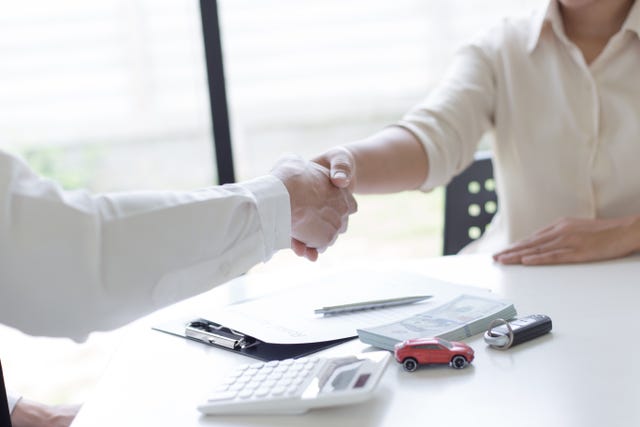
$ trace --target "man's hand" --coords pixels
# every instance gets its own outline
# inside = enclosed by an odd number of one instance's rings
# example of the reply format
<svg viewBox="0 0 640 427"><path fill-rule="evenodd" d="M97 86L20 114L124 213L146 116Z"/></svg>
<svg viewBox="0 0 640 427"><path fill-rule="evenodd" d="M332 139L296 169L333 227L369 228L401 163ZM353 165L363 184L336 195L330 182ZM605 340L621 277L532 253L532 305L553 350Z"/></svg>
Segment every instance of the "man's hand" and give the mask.
<svg viewBox="0 0 640 427"><path fill-rule="evenodd" d="M318 254L334 243L340 233L346 231L348 223L348 216L357 211L357 204L350 191L346 189L335 187L329 178L329 171L325 168L316 163L307 161L298 156L288 155L281 159L270 173L282 180L288 191L290 196L292 216L292 249L300 256L304 256L313 261L317 260Z"/></svg>
<svg viewBox="0 0 640 427"><path fill-rule="evenodd" d="M531 236L494 255L492 259L503 264L515 264L538 265L587 262L624 257L640 249L640 221L638 217L626 217L611 219L588 219L570 218L562 219L535 233Z"/></svg>
<svg viewBox="0 0 640 427"><path fill-rule="evenodd" d="M81 406L69 405L48 406L40 403L24 399L21 399L15 407L11 416L13 427L68 427L72 423Z"/></svg>

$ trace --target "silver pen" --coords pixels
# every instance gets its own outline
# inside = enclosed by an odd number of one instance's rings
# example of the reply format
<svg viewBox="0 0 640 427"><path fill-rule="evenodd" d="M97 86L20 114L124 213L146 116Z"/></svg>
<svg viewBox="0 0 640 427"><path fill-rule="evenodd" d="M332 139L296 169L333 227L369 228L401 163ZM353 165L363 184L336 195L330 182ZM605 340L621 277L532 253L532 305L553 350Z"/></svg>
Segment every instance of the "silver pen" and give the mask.
<svg viewBox="0 0 640 427"><path fill-rule="evenodd" d="M411 296L378 300L365 301L341 305L330 306L324 307L314 310L314 313L319 314L326 315L340 314L361 311L370 309L374 309L411 304L431 298L433 296L427 295L423 295L421 296Z"/></svg>

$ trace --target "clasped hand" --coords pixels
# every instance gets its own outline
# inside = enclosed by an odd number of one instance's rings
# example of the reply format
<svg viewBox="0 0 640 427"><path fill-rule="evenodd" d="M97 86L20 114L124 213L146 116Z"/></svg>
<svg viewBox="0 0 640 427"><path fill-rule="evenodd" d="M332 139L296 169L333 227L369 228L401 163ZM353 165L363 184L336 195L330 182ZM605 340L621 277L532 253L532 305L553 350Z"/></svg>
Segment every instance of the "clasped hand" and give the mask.
<svg viewBox="0 0 640 427"><path fill-rule="evenodd" d="M276 164L271 173L282 181L286 187L290 196L292 221L292 248L296 254L315 261L320 253L335 242L339 234L347 230L348 222L348 217L357 211L357 204L350 190L335 185L330 178L328 169L315 162L307 161L296 155L286 155Z"/></svg>

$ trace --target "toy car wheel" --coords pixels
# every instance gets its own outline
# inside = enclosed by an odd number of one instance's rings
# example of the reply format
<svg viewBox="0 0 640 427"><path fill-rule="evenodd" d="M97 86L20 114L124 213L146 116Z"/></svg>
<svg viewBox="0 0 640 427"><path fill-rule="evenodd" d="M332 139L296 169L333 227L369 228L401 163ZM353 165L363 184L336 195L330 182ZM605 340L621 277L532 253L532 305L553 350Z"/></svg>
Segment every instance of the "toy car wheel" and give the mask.
<svg viewBox="0 0 640 427"><path fill-rule="evenodd" d="M408 358L403 361L403 366L406 371L411 372L415 371L416 370L418 365L416 360L413 358Z"/></svg>
<svg viewBox="0 0 640 427"><path fill-rule="evenodd" d="M460 369L464 368L467 364L467 361L464 356L459 355L455 355L457 356L454 356L451 362L451 365L453 368Z"/></svg>

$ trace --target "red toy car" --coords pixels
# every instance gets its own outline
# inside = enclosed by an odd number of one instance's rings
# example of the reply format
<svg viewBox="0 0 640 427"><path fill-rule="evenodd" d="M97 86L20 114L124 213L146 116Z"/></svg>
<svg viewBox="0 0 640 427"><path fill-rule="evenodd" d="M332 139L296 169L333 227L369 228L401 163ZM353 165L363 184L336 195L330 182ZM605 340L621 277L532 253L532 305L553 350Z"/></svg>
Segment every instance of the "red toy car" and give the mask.
<svg viewBox="0 0 640 427"><path fill-rule="evenodd" d="M449 364L454 368L460 369L463 368L474 359L474 350L466 344L461 342L450 342L440 338L418 338L414 339L410 339L395 345L395 357L398 362L403 364L405 370L411 372L416 370L419 364Z"/></svg>

